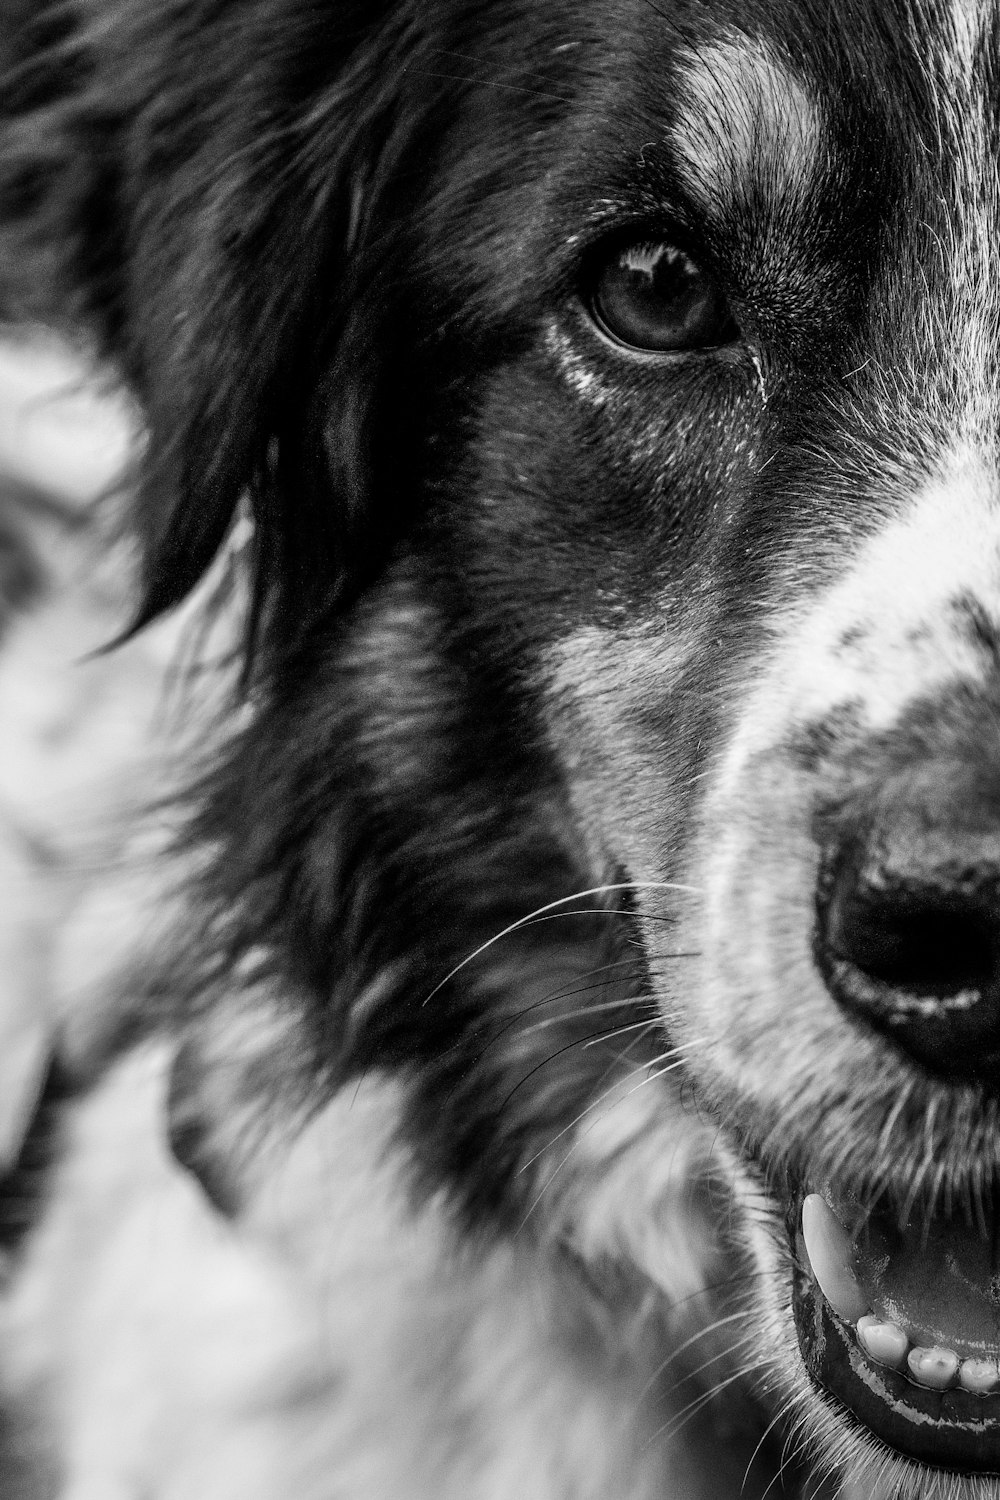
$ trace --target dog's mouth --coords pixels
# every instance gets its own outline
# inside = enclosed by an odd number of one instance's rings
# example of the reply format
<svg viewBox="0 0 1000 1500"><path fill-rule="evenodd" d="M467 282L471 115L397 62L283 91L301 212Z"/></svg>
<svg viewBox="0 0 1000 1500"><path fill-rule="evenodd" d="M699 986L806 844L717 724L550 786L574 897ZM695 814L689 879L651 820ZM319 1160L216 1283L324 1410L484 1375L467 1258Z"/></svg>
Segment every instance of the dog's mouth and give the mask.
<svg viewBox="0 0 1000 1500"><path fill-rule="evenodd" d="M862 1212L856 1205L812 1193L799 1198L792 1229L796 1263L793 1302L800 1349L810 1376L874 1437L911 1459L952 1471L1000 1472L1000 1213L989 1207L975 1213L926 1212L917 1206L904 1216L888 1210Z"/></svg>

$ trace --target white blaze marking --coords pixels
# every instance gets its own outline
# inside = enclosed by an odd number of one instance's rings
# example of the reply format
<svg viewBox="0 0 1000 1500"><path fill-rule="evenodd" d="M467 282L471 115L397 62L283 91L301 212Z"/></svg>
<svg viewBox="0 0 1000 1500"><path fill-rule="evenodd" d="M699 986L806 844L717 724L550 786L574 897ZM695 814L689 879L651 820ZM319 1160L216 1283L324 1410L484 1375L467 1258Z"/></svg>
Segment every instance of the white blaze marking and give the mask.
<svg viewBox="0 0 1000 1500"><path fill-rule="evenodd" d="M953 0L929 49L926 39L915 33L914 42L925 65L935 113L930 124L953 178L946 219L938 224L940 252L951 285L954 307L945 310L947 343L955 371L967 391L963 431L981 441L992 437L995 425L996 324L1000 305L997 294L995 231L998 208L998 172L992 142L993 102L981 56L989 25L995 24L995 0Z"/></svg>
<svg viewBox="0 0 1000 1500"><path fill-rule="evenodd" d="M833 710L852 705L863 728L874 733L892 726L912 701L960 681L981 682L989 665L982 647L969 635L968 620L954 611L956 600L974 599L986 619L1000 630L1000 487L995 472L976 453L955 452L943 465L939 475L907 508L866 543L848 572L824 597L791 611L777 627L780 644L766 677L750 701L727 760L726 782L741 776L749 758L778 744L791 726L818 721Z"/></svg>
<svg viewBox="0 0 1000 1500"><path fill-rule="evenodd" d="M796 684L798 712L802 717L840 700L857 701L870 728L887 728L910 701L959 678L982 678L984 659L952 612L952 603L961 596L972 596L995 621L1000 613L1000 515L996 477L970 456L956 459L904 514L885 528L865 548L855 566L810 622L794 652L802 667ZM861 632L857 646L837 648L836 643L855 626Z"/></svg>
<svg viewBox="0 0 1000 1500"><path fill-rule="evenodd" d="M732 30L711 46L694 53L681 66L681 102L672 136L690 187L711 207L722 198L740 197L764 175L771 191L799 197L807 187L823 152L823 131L816 103L790 69L765 42Z"/></svg>
<svg viewBox="0 0 1000 1500"><path fill-rule="evenodd" d="M953 72L969 86L973 76L973 66L984 37L987 17L995 12L993 0L952 0L948 20L953 46L946 56L951 65Z"/></svg>

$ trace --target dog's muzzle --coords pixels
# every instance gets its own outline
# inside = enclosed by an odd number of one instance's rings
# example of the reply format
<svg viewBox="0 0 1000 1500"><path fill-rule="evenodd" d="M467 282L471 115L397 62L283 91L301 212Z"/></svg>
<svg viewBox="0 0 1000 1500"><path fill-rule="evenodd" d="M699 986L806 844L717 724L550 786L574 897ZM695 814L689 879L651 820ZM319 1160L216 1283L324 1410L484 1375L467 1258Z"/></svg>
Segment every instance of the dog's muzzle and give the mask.
<svg viewBox="0 0 1000 1500"><path fill-rule="evenodd" d="M830 992L853 1021L892 1041L920 1071L951 1089L1000 1085L1000 771L936 757L894 772L871 795L849 802L824 820L815 938L815 958ZM804 1186L790 1223L797 1264L794 1301L800 1346L809 1373L874 1436L911 1458L946 1469L1000 1472L1000 1207L995 1189L962 1202L918 1201L860 1205L816 1185L818 1193Z"/></svg>

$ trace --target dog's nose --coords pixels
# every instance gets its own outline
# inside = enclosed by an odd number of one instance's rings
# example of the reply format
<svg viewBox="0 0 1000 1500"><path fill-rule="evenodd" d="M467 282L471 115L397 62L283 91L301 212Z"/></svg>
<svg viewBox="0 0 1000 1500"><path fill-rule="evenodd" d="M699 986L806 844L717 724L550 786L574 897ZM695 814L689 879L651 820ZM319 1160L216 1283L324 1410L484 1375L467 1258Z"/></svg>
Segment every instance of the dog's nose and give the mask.
<svg viewBox="0 0 1000 1500"><path fill-rule="evenodd" d="M819 888L816 955L827 985L841 1006L888 1036L924 1066L937 1073L958 1077L996 1076L1000 1061L1000 776L977 775L966 766L935 762L894 778L860 814L837 820L827 847Z"/></svg>

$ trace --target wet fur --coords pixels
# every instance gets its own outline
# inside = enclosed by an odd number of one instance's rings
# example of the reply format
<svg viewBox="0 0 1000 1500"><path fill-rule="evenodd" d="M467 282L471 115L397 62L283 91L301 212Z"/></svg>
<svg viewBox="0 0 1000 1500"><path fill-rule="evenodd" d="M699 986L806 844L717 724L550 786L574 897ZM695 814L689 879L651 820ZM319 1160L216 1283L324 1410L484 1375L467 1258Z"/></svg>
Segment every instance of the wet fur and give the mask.
<svg viewBox="0 0 1000 1500"><path fill-rule="evenodd" d="M80 327L139 400L148 436L134 493L145 567L138 626L189 594L246 506L243 705L187 799L185 911L156 968L89 1001L100 1014L59 1060L58 1149L32 1222L13 1237L4 1344L13 1450L36 1492L81 1500L564 1496L630 1500L835 1487L867 1495L993 1494L992 1482L940 1477L885 1456L805 1380L788 1312L785 1173L903 1192L935 1161L939 1188L971 1193L996 1170L995 1102L928 1083L834 1008L811 966L817 818L873 792L892 757L909 764L949 719L943 691L963 682L970 736L991 690L995 634L973 649L947 597L908 621L883 535L913 523L915 556L933 555L935 494L966 494L971 525L995 525L990 243L994 12L926 6L811 5L350 3L6 0L0 224L7 315ZM657 364L616 351L591 325L586 292L601 245L636 221L684 242L727 288L746 334L737 354ZM958 556L954 579L994 620L996 584ZM872 683L903 683L890 713Z"/></svg>

